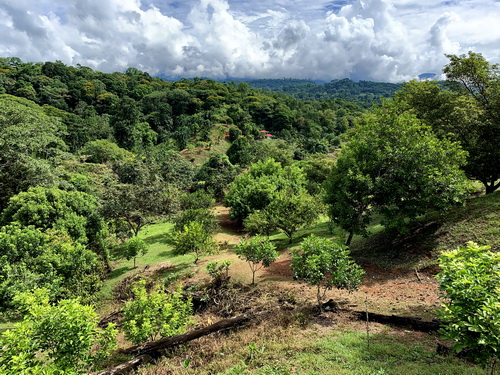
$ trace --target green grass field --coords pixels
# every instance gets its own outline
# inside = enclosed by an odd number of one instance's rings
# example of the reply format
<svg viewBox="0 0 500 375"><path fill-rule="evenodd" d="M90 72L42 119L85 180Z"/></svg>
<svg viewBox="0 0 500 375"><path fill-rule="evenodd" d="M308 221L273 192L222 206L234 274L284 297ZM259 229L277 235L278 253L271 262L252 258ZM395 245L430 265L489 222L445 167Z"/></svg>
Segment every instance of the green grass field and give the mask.
<svg viewBox="0 0 500 375"><path fill-rule="evenodd" d="M171 272L175 274L189 269L194 259L193 255L188 254L180 256L173 254L173 249L168 238L168 234L174 224L167 222L162 222L148 225L137 235L149 245L149 251L144 255L136 258L136 268L133 267L134 261L130 260L122 259L115 261L113 265L113 270L109 275L102 288L98 297L100 307L104 307L107 301L111 300L113 290L122 280L131 275L142 270L147 266L151 267L163 263L168 262L174 266L176 266ZM121 247L113 248L112 254L117 258Z"/></svg>

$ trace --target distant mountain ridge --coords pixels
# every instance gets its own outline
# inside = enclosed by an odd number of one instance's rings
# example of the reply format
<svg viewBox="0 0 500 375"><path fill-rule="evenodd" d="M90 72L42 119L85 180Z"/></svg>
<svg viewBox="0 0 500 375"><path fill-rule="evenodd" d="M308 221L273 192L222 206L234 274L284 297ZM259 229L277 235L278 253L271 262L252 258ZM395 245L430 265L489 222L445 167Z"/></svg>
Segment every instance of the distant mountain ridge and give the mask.
<svg viewBox="0 0 500 375"><path fill-rule="evenodd" d="M392 97L394 93L402 88L402 84L388 83L384 82L360 81L356 82L348 78L342 79L338 79L325 83L321 83L310 80L287 78L281 79L262 79L248 80L247 82L251 87L290 95L296 98L304 100L323 100L342 99L347 101L356 102L365 106L370 106L380 102L381 98L386 97Z"/></svg>

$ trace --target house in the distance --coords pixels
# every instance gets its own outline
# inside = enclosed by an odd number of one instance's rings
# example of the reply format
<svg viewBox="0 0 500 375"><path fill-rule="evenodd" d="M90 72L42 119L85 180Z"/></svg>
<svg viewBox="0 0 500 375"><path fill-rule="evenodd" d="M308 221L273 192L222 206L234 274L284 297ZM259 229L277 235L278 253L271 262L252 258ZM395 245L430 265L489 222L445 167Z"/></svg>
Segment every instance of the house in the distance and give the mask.
<svg viewBox="0 0 500 375"><path fill-rule="evenodd" d="M263 137L267 139L272 139L273 135L266 130L261 130L260 132L262 136Z"/></svg>

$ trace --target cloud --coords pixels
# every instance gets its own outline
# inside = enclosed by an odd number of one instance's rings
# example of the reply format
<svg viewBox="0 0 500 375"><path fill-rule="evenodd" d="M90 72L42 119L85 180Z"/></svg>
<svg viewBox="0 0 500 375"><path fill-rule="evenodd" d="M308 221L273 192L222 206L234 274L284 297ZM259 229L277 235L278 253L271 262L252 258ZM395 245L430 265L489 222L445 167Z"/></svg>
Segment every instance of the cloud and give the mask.
<svg viewBox="0 0 500 375"><path fill-rule="evenodd" d="M446 62L445 53L464 53L470 48L482 53L489 59L496 62L500 61L500 26L497 21L500 16L500 4L494 0L433 1L429 0L317 0L256 0L252 2L237 0L187 0L180 2L152 0L40 0L36 2L25 0L0 0L0 56L17 56L27 61L61 60L66 63L87 65L102 71L122 71L131 66L156 74L171 76L200 76L217 78L236 77L292 77L322 79L345 78L394 81L407 80L425 72L439 73Z"/></svg>

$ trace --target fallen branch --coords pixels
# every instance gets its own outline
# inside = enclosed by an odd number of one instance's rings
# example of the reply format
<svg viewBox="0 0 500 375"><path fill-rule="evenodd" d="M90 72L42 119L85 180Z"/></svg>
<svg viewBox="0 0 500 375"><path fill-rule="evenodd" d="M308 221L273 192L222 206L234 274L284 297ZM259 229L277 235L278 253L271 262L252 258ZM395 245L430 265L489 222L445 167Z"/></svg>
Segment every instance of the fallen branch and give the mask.
<svg viewBox="0 0 500 375"><path fill-rule="evenodd" d="M441 326L441 322L437 320L429 321L424 321L418 318L392 315L387 315L370 312L369 315L371 322L375 322L384 324L388 324L399 327L408 328L416 331L425 332L434 332L438 330ZM355 317L360 320L366 320L367 311L352 311Z"/></svg>
<svg viewBox="0 0 500 375"><path fill-rule="evenodd" d="M100 373L98 375L119 375L127 374L143 365L151 362L162 355L164 350L216 332L235 328L243 325L261 315L251 314L244 314L239 316L219 321L211 325L193 330L181 335L163 338L158 340L134 346L121 350L120 353L127 354L136 355L136 357L118 366Z"/></svg>

